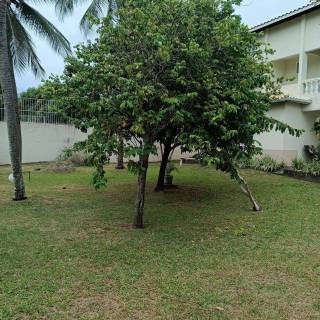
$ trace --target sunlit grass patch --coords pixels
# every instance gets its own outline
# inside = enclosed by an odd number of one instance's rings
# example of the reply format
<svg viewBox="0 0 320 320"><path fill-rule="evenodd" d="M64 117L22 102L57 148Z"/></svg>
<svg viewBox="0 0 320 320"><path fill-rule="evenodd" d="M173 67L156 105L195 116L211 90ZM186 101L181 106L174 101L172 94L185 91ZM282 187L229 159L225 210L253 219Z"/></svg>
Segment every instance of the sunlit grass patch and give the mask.
<svg viewBox="0 0 320 320"><path fill-rule="evenodd" d="M240 191L238 185L222 173L195 165L183 166L173 178L178 187L162 193L153 193L158 166L151 165L148 180L145 217L146 229L136 230L131 228L136 184L136 178L127 172L114 170L113 166L107 167L109 182L106 189L95 191L90 184L91 168L78 168L75 172L60 174L49 173L44 170L32 171L37 166L28 166L32 170L31 181L26 181L29 200L18 203L10 201L10 184L7 180L8 167L0 169L0 319L246 319L319 319L320 273L320 218L320 192L319 185L253 171L243 172L264 209L263 213L254 213L248 200Z"/></svg>

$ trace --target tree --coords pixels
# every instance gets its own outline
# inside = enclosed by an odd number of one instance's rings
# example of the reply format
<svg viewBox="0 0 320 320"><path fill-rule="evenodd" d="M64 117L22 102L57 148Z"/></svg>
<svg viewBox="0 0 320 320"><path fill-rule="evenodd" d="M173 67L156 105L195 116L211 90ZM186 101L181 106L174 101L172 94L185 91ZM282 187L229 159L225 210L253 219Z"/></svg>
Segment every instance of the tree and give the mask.
<svg viewBox="0 0 320 320"><path fill-rule="evenodd" d="M41 85L37 87L29 87L27 90L20 93L19 98L24 99L49 99L49 98L46 94L45 90L43 85ZM53 98L51 97L50 97L51 100Z"/></svg>
<svg viewBox="0 0 320 320"><path fill-rule="evenodd" d="M93 21L106 15L112 15L116 9L121 6L124 2L124 0L91 0L89 6L83 16L80 22L80 27L82 31L87 35L94 25ZM83 0L61 0L56 2L56 10L59 15L62 19L67 15L71 14L74 10L76 6L83 2ZM117 164L115 168L120 170L124 168L124 163L123 146L121 134L120 133L119 137L119 148L117 151Z"/></svg>
<svg viewBox="0 0 320 320"><path fill-rule="evenodd" d="M29 67L37 77L45 73L36 54L34 48L31 38L24 25L27 26L40 36L46 39L54 50L60 54L65 55L71 52L69 44L63 35L44 17L24 0L0 0L0 86L2 89L8 132L11 161L15 187L13 200L24 200L26 197L22 171L22 143L17 91L14 73L14 67L19 73Z"/></svg>
<svg viewBox="0 0 320 320"><path fill-rule="evenodd" d="M93 25L93 20L103 17L114 12L116 8L120 6L124 0L87 0L90 4L83 16L80 22L80 27L85 34L86 34L92 29ZM67 15L72 14L76 6L85 1L86 0L56 0L56 10L59 15L62 19Z"/></svg>
<svg viewBox="0 0 320 320"><path fill-rule="evenodd" d="M181 146L181 141L179 140L181 131L180 133L181 128L186 129L186 123L178 125L176 128L169 128L164 132L160 133L159 137L159 141L161 153L161 161L158 176L157 183L154 191L158 192L160 191L164 191L165 187L164 183L166 170L170 157L174 151L177 147Z"/></svg>
<svg viewBox="0 0 320 320"><path fill-rule="evenodd" d="M219 168L231 172L231 164L241 155L253 156L259 150L254 141L254 134L276 127L286 131L289 127L266 116L272 96L278 90L273 81L271 64L266 63L265 55L270 52L256 38L234 13L233 5L240 2L236 0L163 0L159 1L145 0L127 1L126 6L117 10L118 24L112 24L110 15L104 19L98 31L99 38L77 48L76 57L68 58L63 77L52 78L52 88L59 97L59 104L69 115L73 115L75 125L82 130L93 129L86 142L78 144L76 148L85 148L91 155L91 159L97 170L92 181L98 189L106 183L104 165L119 146L117 137L120 132L124 139L124 153L131 158L127 167L138 175L138 185L133 226L143 228L145 193L149 154L156 152L156 142L170 143L170 148L176 143L190 148L194 147L200 150L205 157Z"/></svg>
<svg viewBox="0 0 320 320"><path fill-rule="evenodd" d="M117 163L115 168L119 170L121 170L125 168L124 163L124 143L123 138L121 132L118 135L118 142L117 159Z"/></svg>
<svg viewBox="0 0 320 320"><path fill-rule="evenodd" d="M249 198L255 211L260 211L261 207L253 195L246 181L237 170L237 161L250 158L262 153L260 145L255 139L259 134L273 130L285 132L298 137L302 134L303 130L295 129L284 123L268 116L267 112L270 108L272 102L280 93L280 87L282 79L275 79L272 63L267 63L267 56L274 52L261 44L257 43L256 34L249 32L246 26L239 24L238 20L233 20L230 24L220 24L220 34L216 33L207 35L219 37L220 46L217 53L219 60L215 70L216 77L219 81L219 86L215 88L212 104L215 108L208 108L202 118L202 125L197 127L192 133L184 137L188 144L200 151L200 155L205 162L215 165L217 169L226 172L240 184L241 189Z"/></svg>

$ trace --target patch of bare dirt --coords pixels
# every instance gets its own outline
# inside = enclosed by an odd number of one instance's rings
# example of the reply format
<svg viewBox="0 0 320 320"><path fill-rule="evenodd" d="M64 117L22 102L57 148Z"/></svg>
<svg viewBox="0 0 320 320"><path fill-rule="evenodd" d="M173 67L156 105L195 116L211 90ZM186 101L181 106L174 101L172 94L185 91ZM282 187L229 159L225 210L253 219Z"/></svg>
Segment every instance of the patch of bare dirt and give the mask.
<svg viewBox="0 0 320 320"><path fill-rule="evenodd" d="M73 172L75 171L75 167L73 163L72 162L67 160L68 161L57 161L50 163L46 170L47 172L56 173L64 173Z"/></svg>

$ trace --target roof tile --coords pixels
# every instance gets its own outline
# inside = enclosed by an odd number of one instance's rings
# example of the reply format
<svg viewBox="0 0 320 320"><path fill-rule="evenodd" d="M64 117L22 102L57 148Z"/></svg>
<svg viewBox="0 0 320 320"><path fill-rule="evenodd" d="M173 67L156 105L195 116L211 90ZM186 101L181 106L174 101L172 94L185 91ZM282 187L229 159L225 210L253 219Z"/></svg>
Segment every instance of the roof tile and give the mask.
<svg viewBox="0 0 320 320"><path fill-rule="evenodd" d="M276 24L280 23L284 20L288 19L293 18L298 15L302 14L310 10L312 10L318 7L320 7L320 3L311 3L306 5L274 18L255 26L250 30L254 32L260 31L266 28Z"/></svg>

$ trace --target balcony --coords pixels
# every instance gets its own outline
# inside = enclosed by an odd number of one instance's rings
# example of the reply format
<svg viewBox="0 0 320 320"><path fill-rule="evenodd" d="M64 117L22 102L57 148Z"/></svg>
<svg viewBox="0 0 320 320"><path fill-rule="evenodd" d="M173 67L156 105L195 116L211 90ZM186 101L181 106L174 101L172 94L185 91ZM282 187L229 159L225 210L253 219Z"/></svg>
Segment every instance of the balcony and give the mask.
<svg viewBox="0 0 320 320"><path fill-rule="evenodd" d="M315 78L311 79L308 79L303 82L303 94L310 96L316 95L320 94L320 78Z"/></svg>
<svg viewBox="0 0 320 320"><path fill-rule="evenodd" d="M315 98L319 99L318 104L320 101L320 48L318 49L306 52L301 63L301 57L297 55L273 61L274 71L277 78L281 76L284 80L282 87L282 93L295 97L299 97L303 98L303 96L314 99Z"/></svg>
<svg viewBox="0 0 320 320"><path fill-rule="evenodd" d="M299 63L299 56L297 55L295 56L290 57L283 59L273 61L273 66L274 70L275 78L283 78L284 80L283 84L282 85L282 91L286 94L287 94L291 96L296 96L299 91L298 79Z"/></svg>
<svg viewBox="0 0 320 320"><path fill-rule="evenodd" d="M302 91L304 95L311 96L319 95L320 93L320 50L318 49L314 50L307 53L307 71L306 78L307 79L302 82L303 87L303 91Z"/></svg>
<svg viewBox="0 0 320 320"><path fill-rule="evenodd" d="M286 58L274 61L273 62L273 66L276 79L277 78L283 78L284 80L284 85L293 85L298 83L299 61L299 57L298 55Z"/></svg>

